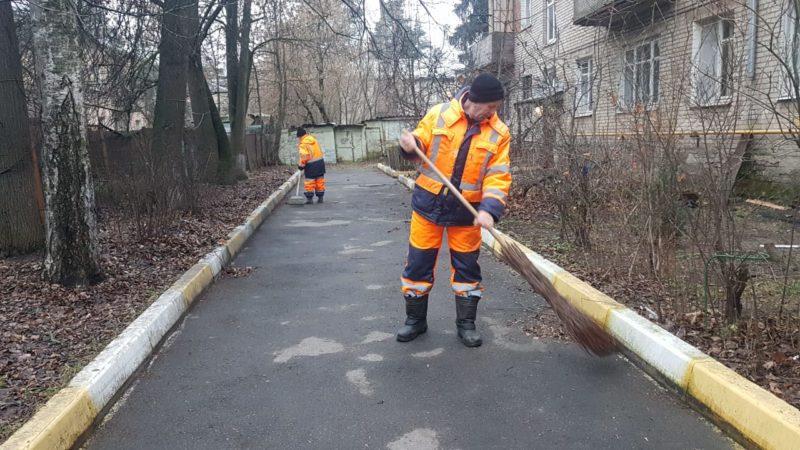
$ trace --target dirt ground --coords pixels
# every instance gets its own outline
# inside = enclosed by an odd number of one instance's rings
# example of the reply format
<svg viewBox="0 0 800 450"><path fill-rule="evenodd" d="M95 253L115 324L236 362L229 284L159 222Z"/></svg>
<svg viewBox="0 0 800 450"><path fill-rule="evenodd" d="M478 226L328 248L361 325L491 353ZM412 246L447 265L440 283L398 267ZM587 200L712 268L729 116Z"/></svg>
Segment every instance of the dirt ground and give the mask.
<svg viewBox="0 0 800 450"><path fill-rule="evenodd" d="M592 248L587 250L576 247L568 235L564 240L560 235L560 221L556 208L544 201L547 196L533 188L523 197L521 191L512 192L508 214L498 227L523 243L634 310L795 406L800 408L800 270L796 248L790 258L787 250L774 250L768 244L788 244L792 238L792 217L785 212L741 202L735 207L736 221L742 232L742 250L766 256L749 262L750 278L742 297L743 307L741 320L731 326L722 319L721 291L712 272L709 276L707 304L705 298L703 260L688 243L679 240L666 275L657 280L643 269L648 264L635 238L616 218L621 217L601 207L597 212L592 233ZM565 338L553 314L520 318L520 324L531 335Z"/></svg>

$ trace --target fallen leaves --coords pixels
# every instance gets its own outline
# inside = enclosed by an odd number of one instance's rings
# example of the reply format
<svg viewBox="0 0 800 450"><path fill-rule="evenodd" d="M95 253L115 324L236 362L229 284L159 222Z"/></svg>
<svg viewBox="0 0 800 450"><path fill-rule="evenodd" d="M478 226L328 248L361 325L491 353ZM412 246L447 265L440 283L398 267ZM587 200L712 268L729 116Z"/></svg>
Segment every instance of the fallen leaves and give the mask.
<svg viewBox="0 0 800 450"><path fill-rule="evenodd" d="M755 321L743 320L733 327L718 322L718 318L698 309L676 310L676 294L663 284L636 272L629 261L624 267L616 267L607 255L619 250L606 248L617 245L626 237L620 235L620 227L609 227L611 233L606 242L598 238L590 256L559 238L560 223L556 209L531 188L523 199L520 190L513 193L507 209L508 214L500 226L504 231L583 280L711 356L750 380L795 406L800 408L800 325L796 320L784 320L780 326L774 316ZM536 310L520 321L523 331L530 336L561 339L560 326L555 315Z"/></svg>
<svg viewBox="0 0 800 450"><path fill-rule="evenodd" d="M98 285L69 289L41 280L42 254L0 260L0 389L0 442L31 416L35 409L61 387L179 276L199 259L225 240L231 229L242 223L247 216L293 173L287 167L271 167L252 173L249 179L232 186L201 185L200 204L194 213L181 213L164 229L157 234L141 241L135 239L134 226L121 210L111 207L101 209L100 233L102 266L107 278ZM247 276L253 268L234 268L231 276Z"/></svg>

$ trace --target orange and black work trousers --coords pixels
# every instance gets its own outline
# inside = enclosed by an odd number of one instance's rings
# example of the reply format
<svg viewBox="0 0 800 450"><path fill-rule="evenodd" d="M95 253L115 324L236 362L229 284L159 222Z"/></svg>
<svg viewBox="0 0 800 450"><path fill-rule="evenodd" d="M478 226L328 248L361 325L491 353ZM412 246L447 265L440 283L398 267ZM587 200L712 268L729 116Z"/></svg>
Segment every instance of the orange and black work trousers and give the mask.
<svg viewBox="0 0 800 450"><path fill-rule="evenodd" d="M446 230L451 263L451 286L456 295L480 297L482 290L480 268L478 262L481 240L480 226L442 226L429 221L414 211L412 215L409 248L406 267L401 278L403 295L407 297L427 296L433 286L436 261L443 239L443 235Z"/></svg>
<svg viewBox="0 0 800 450"><path fill-rule="evenodd" d="M310 199L314 197L315 193L317 197L322 198L325 192L325 180L323 176L312 179L305 179L304 184L304 192L306 197Z"/></svg>

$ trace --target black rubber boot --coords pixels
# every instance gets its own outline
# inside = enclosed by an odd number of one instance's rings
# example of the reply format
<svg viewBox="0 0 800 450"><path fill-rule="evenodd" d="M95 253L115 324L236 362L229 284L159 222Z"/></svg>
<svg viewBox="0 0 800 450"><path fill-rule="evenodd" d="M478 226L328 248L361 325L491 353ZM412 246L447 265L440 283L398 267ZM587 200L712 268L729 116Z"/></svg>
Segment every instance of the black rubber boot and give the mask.
<svg viewBox="0 0 800 450"><path fill-rule="evenodd" d="M313 204L313 196L307 196L306 199L305 204Z"/></svg>
<svg viewBox="0 0 800 450"><path fill-rule="evenodd" d="M458 336L463 344L468 347L480 347L482 343L481 335L476 330L475 322L479 297L472 296L468 297L460 296L455 296L457 316L456 323L458 332Z"/></svg>
<svg viewBox="0 0 800 450"><path fill-rule="evenodd" d="M396 338L400 342L407 342L413 340L421 334L427 332L427 322L426 322L428 302L428 295L417 297L405 296L406 313L407 317L403 327L398 330Z"/></svg>
<svg viewBox="0 0 800 450"><path fill-rule="evenodd" d="M317 203L321 204L322 202L323 204L323 195L317 194Z"/></svg>

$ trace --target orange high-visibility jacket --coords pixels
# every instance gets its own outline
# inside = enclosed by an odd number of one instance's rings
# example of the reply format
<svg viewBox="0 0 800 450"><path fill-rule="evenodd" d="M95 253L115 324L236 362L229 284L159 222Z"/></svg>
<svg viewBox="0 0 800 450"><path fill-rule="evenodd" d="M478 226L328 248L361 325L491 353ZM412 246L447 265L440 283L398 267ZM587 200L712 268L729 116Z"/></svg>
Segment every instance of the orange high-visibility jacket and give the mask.
<svg viewBox="0 0 800 450"><path fill-rule="evenodd" d="M461 177L457 180L453 179L457 156L468 129L468 123L459 97L448 103L437 105L430 109L413 133L431 161L458 186L465 198L480 210L488 211L497 221L502 216L511 184L509 149L510 145L510 131L496 114L480 124L480 132L472 137ZM463 225L472 223L471 215L454 199L447 199L447 189L427 164L421 164L412 203L415 210L433 222L443 225Z"/></svg>
<svg viewBox="0 0 800 450"><path fill-rule="evenodd" d="M316 178L325 174L324 154L317 140L311 134L307 134L301 137L299 145L299 160L298 167L304 170L306 178Z"/></svg>

